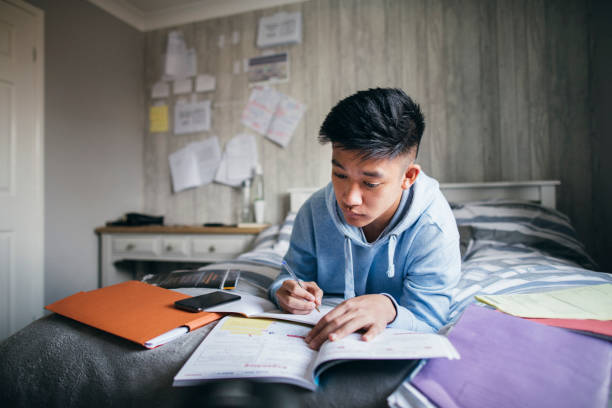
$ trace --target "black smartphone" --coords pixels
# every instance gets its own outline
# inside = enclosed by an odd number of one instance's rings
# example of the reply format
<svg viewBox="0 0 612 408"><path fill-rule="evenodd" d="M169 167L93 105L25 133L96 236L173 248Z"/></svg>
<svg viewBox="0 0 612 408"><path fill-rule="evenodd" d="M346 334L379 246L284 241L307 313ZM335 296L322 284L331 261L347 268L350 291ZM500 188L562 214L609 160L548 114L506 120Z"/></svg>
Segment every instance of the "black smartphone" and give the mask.
<svg viewBox="0 0 612 408"><path fill-rule="evenodd" d="M175 307L192 312L200 312L207 308L231 301L239 300L241 297L238 295L220 291L219 291L184 299L174 302Z"/></svg>

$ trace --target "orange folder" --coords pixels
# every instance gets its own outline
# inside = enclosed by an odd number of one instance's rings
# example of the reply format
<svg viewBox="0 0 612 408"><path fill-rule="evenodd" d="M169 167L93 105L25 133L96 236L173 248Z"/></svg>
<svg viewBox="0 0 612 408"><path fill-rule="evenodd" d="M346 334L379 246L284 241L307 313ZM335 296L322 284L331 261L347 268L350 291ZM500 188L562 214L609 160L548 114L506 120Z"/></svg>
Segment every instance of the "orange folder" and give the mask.
<svg viewBox="0 0 612 408"><path fill-rule="evenodd" d="M80 292L46 306L46 309L145 346L146 342L177 327L186 326L192 331L222 317L222 314L205 312L193 313L174 308L174 301L190 297L178 292L154 286L138 281L128 281L99 289L86 292Z"/></svg>

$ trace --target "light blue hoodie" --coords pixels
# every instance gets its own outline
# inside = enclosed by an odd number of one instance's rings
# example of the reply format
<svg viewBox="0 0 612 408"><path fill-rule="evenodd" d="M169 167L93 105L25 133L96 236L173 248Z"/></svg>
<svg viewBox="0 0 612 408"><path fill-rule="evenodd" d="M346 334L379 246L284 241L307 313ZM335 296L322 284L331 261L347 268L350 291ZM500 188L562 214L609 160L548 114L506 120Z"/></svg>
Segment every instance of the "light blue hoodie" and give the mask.
<svg viewBox="0 0 612 408"><path fill-rule="evenodd" d="M388 326L423 332L436 331L447 322L452 289L460 278L460 259L458 230L449 205L439 189L438 182L421 172L410 189L404 191L398 208L388 225L374 242L368 243L361 228L347 224L337 203L331 183L311 196L300 209L295 220L288 251L284 258L302 281L315 281L326 295L342 296L346 299L359 295L380 293L389 296L396 308L397 316ZM288 275L284 271L269 288L270 298L277 303L275 293Z"/></svg>

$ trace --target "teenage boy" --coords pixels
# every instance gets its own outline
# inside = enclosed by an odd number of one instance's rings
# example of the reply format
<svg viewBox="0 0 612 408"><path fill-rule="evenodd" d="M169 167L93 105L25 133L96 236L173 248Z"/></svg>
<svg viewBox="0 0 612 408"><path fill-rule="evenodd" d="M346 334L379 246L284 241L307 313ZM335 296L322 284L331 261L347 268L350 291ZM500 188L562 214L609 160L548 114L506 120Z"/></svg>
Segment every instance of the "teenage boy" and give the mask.
<svg viewBox="0 0 612 408"><path fill-rule="evenodd" d="M297 314L307 314L320 304L323 295L344 295L345 300L320 320L307 336L306 341L312 349L318 349L325 340L336 340L356 331L364 330L363 340L371 340L387 326L425 332L435 331L447 322L452 290L460 276L459 234L453 215L435 180L427 176L415 162L424 128L424 118L417 104L400 89L377 89L358 92L340 101L329 113L321 126L319 138L320 143L332 142L332 180L326 187L313 194L300 209L295 220L289 249L284 259L303 283L301 287L283 271L269 289L270 297L285 311Z"/></svg>

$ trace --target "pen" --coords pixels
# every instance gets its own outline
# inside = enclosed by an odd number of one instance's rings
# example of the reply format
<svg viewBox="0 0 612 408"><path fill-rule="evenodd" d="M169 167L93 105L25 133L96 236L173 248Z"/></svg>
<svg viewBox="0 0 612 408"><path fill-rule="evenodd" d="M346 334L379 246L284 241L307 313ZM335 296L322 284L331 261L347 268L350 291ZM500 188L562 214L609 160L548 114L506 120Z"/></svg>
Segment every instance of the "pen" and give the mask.
<svg viewBox="0 0 612 408"><path fill-rule="evenodd" d="M292 278L294 280L295 280L302 289L305 289L301 282L297 277L293 270L292 269L287 263L284 259L282 262L282 264L285 268ZM317 305L316 307L316 302L315 304L315 310L316 308L317 312L321 312L320 311Z"/></svg>

